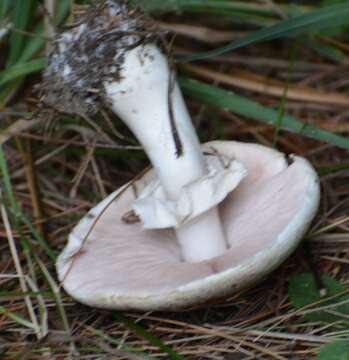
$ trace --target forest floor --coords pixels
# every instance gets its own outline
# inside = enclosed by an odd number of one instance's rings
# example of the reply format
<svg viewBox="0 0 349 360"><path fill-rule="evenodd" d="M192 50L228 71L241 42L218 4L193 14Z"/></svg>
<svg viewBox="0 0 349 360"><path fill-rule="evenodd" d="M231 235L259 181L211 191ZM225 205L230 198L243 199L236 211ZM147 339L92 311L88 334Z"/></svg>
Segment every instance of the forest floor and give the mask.
<svg viewBox="0 0 349 360"><path fill-rule="evenodd" d="M55 258L66 244L68 234L84 214L107 195L134 177L148 165L148 160L128 131L118 120L111 125L99 113L91 123L77 116L59 114L43 105L35 88L40 81L45 38L42 9L35 0L28 0L20 9L17 1L5 1L0 7L0 32L12 28L8 35L0 38L0 167L1 171L0 264L0 358L5 359L218 359L242 360L255 359L347 359L349 355L349 159L349 40L348 31L343 26L303 29L300 35L293 34L288 18L321 9L318 2L307 5L293 5L280 1L229 1L147 2L160 27L168 32L175 58L181 58L219 48L228 43L241 43L238 49L189 62L178 62L177 67L186 101L202 142L219 139L258 143L275 148L287 154L297 154L309 160L319 174L321 185L321 202L319 211L301 245L283 264L262 282L227 299L183 312L123 313L89 308L75 301L60 287L55 270ZM260 30L283 23L284 34L270 42ZM68 22L67 14L73 1L59 1L56 17ZM241 40L259 31L256 37L242 46ZM210 95L201 90L204 83L210 85ZM324 297L319 292L322 287L328 290ZM74 5L75 12L84 7Z"/></svg>

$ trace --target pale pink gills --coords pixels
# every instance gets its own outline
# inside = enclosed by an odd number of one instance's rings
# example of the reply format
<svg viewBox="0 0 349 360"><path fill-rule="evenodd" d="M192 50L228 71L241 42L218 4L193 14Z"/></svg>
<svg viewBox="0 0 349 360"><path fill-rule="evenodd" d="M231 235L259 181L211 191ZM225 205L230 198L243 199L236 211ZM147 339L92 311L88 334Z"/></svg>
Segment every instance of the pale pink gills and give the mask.
<svg viewBox="0 0 349 360"><path fill-rule="evenodd" d="M169 53L154 24L136 11L129 9L125 0L104 0L80 19L77 26L63 33L55 40L44 77L47 102L59 110L69 108L73 113L93 115L106 106L126 124L142 145L153 167L146 175L119 190L94 208L70 234L68 244L58 260L57 270L65 288L73 297L89 305L119 309L141 309L146 310L173 309L198 304L213 298L229 294L256 281L277 266L294 248L306 230L318 207L319 189L316 174L304 159L297 158L289 165L281 153L257 145L232 142L212 142L201 147L174 73L168 62Z"/></svg>
<svg viewBox="0 0 349 360"><path fill-rule="evenodd" d="M316 173L307 161L299 157L293 157L288 165L282 153L259 145L217 141L202 145L205 153L213 152L217 155L240 161L249 173L218 207L229 245L224 254L204 261L196 262L183 261L174 230L144 230L141 222L128 223L123 217L131 211L135 197L135 187L138 192L155 177L153 170L149 172L133 186L124 187L116 192L120 195L106 208L115 195L111 195L91 211L72 232L67 246L58 259L57 270L66 290L75 298L88 305L105 308L143 310L177 309L203 303L212 299L228 295L253 284L279 265L295 248L306 231L318 208L319 196L319 185ZM96 224L85 242L84 238L95 222Z"/></svg>

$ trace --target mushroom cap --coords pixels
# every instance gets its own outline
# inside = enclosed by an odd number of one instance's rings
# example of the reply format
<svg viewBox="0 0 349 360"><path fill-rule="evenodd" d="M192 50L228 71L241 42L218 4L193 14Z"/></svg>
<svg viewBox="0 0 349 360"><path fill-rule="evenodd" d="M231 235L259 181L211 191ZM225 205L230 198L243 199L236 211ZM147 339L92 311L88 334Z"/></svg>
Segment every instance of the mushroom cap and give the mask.
<svg viewBox="0 0 349 360"><path fill-rule="evenodd" d="M228 195L218 207L229 244L227 251L222 255L205 261L194 263L183 262L173 229L144 230L140 222L127 222L123 216L130 211L137 192L142 190L147 182L155 177L154 171L150 170L138 180L124 186L109 196L90 211L73 230L69 237L68 243L57 262L58 275L68 293L81 302L94 307L130 310L174 310L204 303L215 298L226 296L252 285L276 268L296 247L309 226L318 208L320 193L317 174L306 159L293 155L288 163L282 153L260 145L226 141L216 141L202 145L203 151L214 149L218 153L240 161L249 172L233 192Z"/></svg>

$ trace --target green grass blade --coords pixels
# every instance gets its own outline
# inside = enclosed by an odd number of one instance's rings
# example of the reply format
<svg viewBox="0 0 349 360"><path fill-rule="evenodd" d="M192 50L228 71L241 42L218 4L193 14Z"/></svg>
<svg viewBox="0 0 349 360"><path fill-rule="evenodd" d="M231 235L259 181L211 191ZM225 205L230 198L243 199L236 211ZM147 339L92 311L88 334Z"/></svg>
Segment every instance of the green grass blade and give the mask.
<svg viewBox="0 0 349 360"><path fill-rule="evenodd" d="M2 306L0 306L0 314L2 314L6 315L14 321L21 325L31 329L34 330L35 330L35 326L29 321L17 314L9 311L4 307Z"/></svg>
<svg viewBox="0 0 349 360"><path fill-rule="evenodd" d="M18 62L24 63L30 60L38 51L44 47L46 40L39 36L37 37L32 37L28 40L26 45L20 57ZM61 24L69 13L70 2L66 0L64 1L60 0L57 5L56 19L56 23ZM34 34L43 35L44 33L44 25L43 20L34 30Z"/></svg>
<svg viewBox="0 0 349 360"><path fill-rule="evenodd" d="M11 184L11 182L7 166L5 155L3 149L3 148L0 144L0 170L1 178L5 192L8 198L13 211L17 212L18 208L17 209L17 204L15 199Z"/></svg>
<svg viewBox="0 0 349 360"><path fill-rule="evenodd" d="M26 30L29 24L34 10L37 5L37 0L14 0L14 7L12 17L12 24L15 29L22 30ZM7 62L7 66L14 64L16 62L20 55L24 45L26 36L23 34L16 32L12 32L10 39L10 49L9 56Z"/></svg>
<svg viewBox="0 0 349 360"><path fill-rule="evenodd" d="M9 10L12 3L12 0L1 0L0 3L0 22L5 18Z"/></svg>
<svg viewBox="0 0 349 360"><path fill-rule="evenodd" d="M8 199L11 207L10 210L15 219L16 227L20 234L21 230L19 225L19 221L27 226L34 237L50 259L54 261L56 260L56 256L47 243L36 230L32 224L26 216L22 212L18 205L12 189L12 187L9 173L4 152L2 147L0 144L0 173L2 181L4 185L4 189ZM24 241L24 244L29 252L29 246L27 241Z"/></svg>
<svg viewBox="0 0 349 360"><path fill-rule="evenodd" d="M266 21L276 18L278 15L274 9L265 5L251 2L219 0L134 0L130 2L134 6L138 7L144 11L149 13L156 12L164 13L173 12L186 12L199 13L203 12L211 14L216 14L246 18L250 17ZM295 11L300 12L307 11L310 7L297 4L280 4L282 11L291 16Z"/></svg>
<svg viewBox="0 0 349 360"><path fill-rule="evenodd" d="M335 166L329 167L325 167L318 169L318 174L321 176L323 176L345 170L349 170L349 163L343 163Z"/></svg>
<svg viewBox="0 0 349 360"><path fill-rule="evenodd" d="M331 45L327 45L321 43L315 39L310 39L313 41L309 42L309 47L313 49L323 56L324 56L333 61L340 63L347 61L348 61L348 57L340 50Z"/></svg>
<svg viewBox="0 0 349 360"><path fill-rule="evenodd" d="M319 360L349 360L349 340L338 340L338 341L328 344L321 346L319 353L316 359Z"/></svg>
<svg viewBox="0 0 349 360"><path fill-rule="evenodd" d="M119 313L113 313L113 317L118 321L124 324L127 328L135 333L139 336L146 340L150 343L158 348L162 351L168 354L168 358L172 360L184 360L184 358L170 347L163 343L160 339L149 332L139 325Z"/></svg>
<svg viewBox="0 0 349 360"><path fill-rule="evenodd" d="M41 58L40 59L36 59L29 62L11 66L10 68L1 72L0 73L0 86L2 86L11 81L19 78L33 73L39 71L43 69L45 65L45 60Z"/></svg>
<svg viewBox="0 0 349 360"><path fill-rule="evenodd" d="M258 5L239 1L229 2L231 1L202 0L161 0L143 1L140 0L136 1L132 1L133 5L138 6L145 12L171 12L186 11L205 12L229 14L252 14L264 16L271 16L275 15L275 11L273 9Z"/></svg>
<svg viewBox="0 0 349 360"><path fill-rule="evenodd" d="M294 64L296 59L296 55L298 48L299 44L296 40L293 45L292 48L290 62L289 62L287 78L285 83L280 105L279 107L278 116L274 125L273 147L274 146L275 147L277 143L279 135L279 133L282 127L282 123L285 115L286 110L287 96L289 87L292 77L294 68Z"/></svg>
<svg viewBox="0 0 349 360"><path fill-rule="evenodd" d="M31 73L43 69L41 68L37 69L34 63L30 64L34 67L32 69L28 68L27 70L28 72L25 71L26 66L23 64L23 74L20 73L21 67L17 68L20 63L24 63L29 61L37 53L43 48L45 44L45 40L42 36L44 33L44 23L42 19L41 22L34 28L33 33L39 35L36 37L26 37L26 41L23 49L20 55L15 64L12 65L17 67L16 68L8 67L6 71L7 73L0 74L0 80L2 76L8 77L6 81L7 83L14 76L18 80L11 83L0 89L0 106L7 99L10 94L22 84L22 81L25 76ZM61 24L69 13L70 5L70 0L62 0L57 3L56 22L59 24ZM0 85L0 87L4 84Z"/></svg>
<svg viewBox="0 0 349 360"><path fill-rule="evenodd" d="M226 109L232 112L267 124L274 125L278 117L278 111L264 106L256 102L235 94L235 93L217 87L193 80L185 78L180 78L180 84L185 94L206 104L212 105L217 107ZM345 149L349 149L349 139L340 136L321 129L313 125L304 123L291 115L285 114L282 120L282 128L293 132L302 135L334 145Z"/></svg>
<svg viewBox="0 0 349 360"><path fill-rule="evenodd" d="M71 335L71 331L68 319L61 296L60 288L59 287L50 273L43 262L42 262L39 258L36 253L35 255L35 259L39 266L45 278L51 289L56 305L58 311L62 322L63 327L67 335Z"/></svg>
<svg viewBox="0 0 349 360"><path fill-rule="evenodd" d="M20 79L12 83L6 83L6 85L5 86L1 85L0 88L0 108L5 107L6 104L9 99L10 101L11 95L12 94L13 94L20 85L22 80Z"/></svg>
<svg viewBox="0 0 349 360"><path fill-rule="evenodd" d="M210 51L189 56L180 60L185 62L210 58L216 56L221 55L225 53L248 45L302 33L327 28L334 24L339 25L348 23L349 13L349 2L345 2L347 3L325 7L319 10L315 10L303 15L297 16L281 22L253 33L239 40L217 49Z"/></svg>
<svg viewBox="0 0 349 360"><path fill-rule="evenodd" d="M37 241L40 246L51 260L55 262L57 258L56 254L55 253L50 247L47 242L46 242L35 228L29 219L21 212L19 212L19 218L22 222L22 223L26 225L33 236Z"/></svg>
<svg viewBox="0 0 349 360"><path fill-rule="evenodd" d="M19 297L20 298L28 296L32 297L43 296L51 298L53 298L53 296L52 292L46 291L38 291L40 292L34 291L28 291L24 292L16 291L0 291L0 298L5 297L17 298Z"/></svg>
<svg viewBox="0 0 349 360"><path fill-rule="evenodd" d="M145 353L143 349L139 347L130 347L126 345L124 345L122 340L113 338L113 337L108 335L102 331L96 329L91 326L87 326L87 329L95 335L108 342L119 349L126 352L132 353L136 353L137 355L142 357L142 359L153 360L155 359L149 355Z"/></svg>

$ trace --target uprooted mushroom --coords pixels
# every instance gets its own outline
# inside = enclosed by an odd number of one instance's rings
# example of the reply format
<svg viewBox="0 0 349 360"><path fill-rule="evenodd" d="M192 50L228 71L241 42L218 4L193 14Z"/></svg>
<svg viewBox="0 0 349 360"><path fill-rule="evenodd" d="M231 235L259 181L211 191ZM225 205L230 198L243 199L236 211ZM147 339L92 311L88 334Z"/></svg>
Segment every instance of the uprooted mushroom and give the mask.
<svg viewBox="0 0 349 360"><path fill-rule="evenodd" d="M175 78L173 68L169 65L167 45L150 20L129 7L126 1L106 0L88 12L75 27L62 33L55 39L44 75L43 87L46 93L46 102L60 111L93 115L106 105L129 127L142 145L154 168L117 190L89 212L71 232L67 245L57 261L57 270L66 290L81 302L94 306L121 309L174 309L199 303L234 292L255 282L280 264L298 244L317 210L319 198L319 188L316 173L305 159L294 156L289 159L279 152L259 145L222 141L200 144ZM137 221L125 221L125 217L132 210Z"/></svg>

